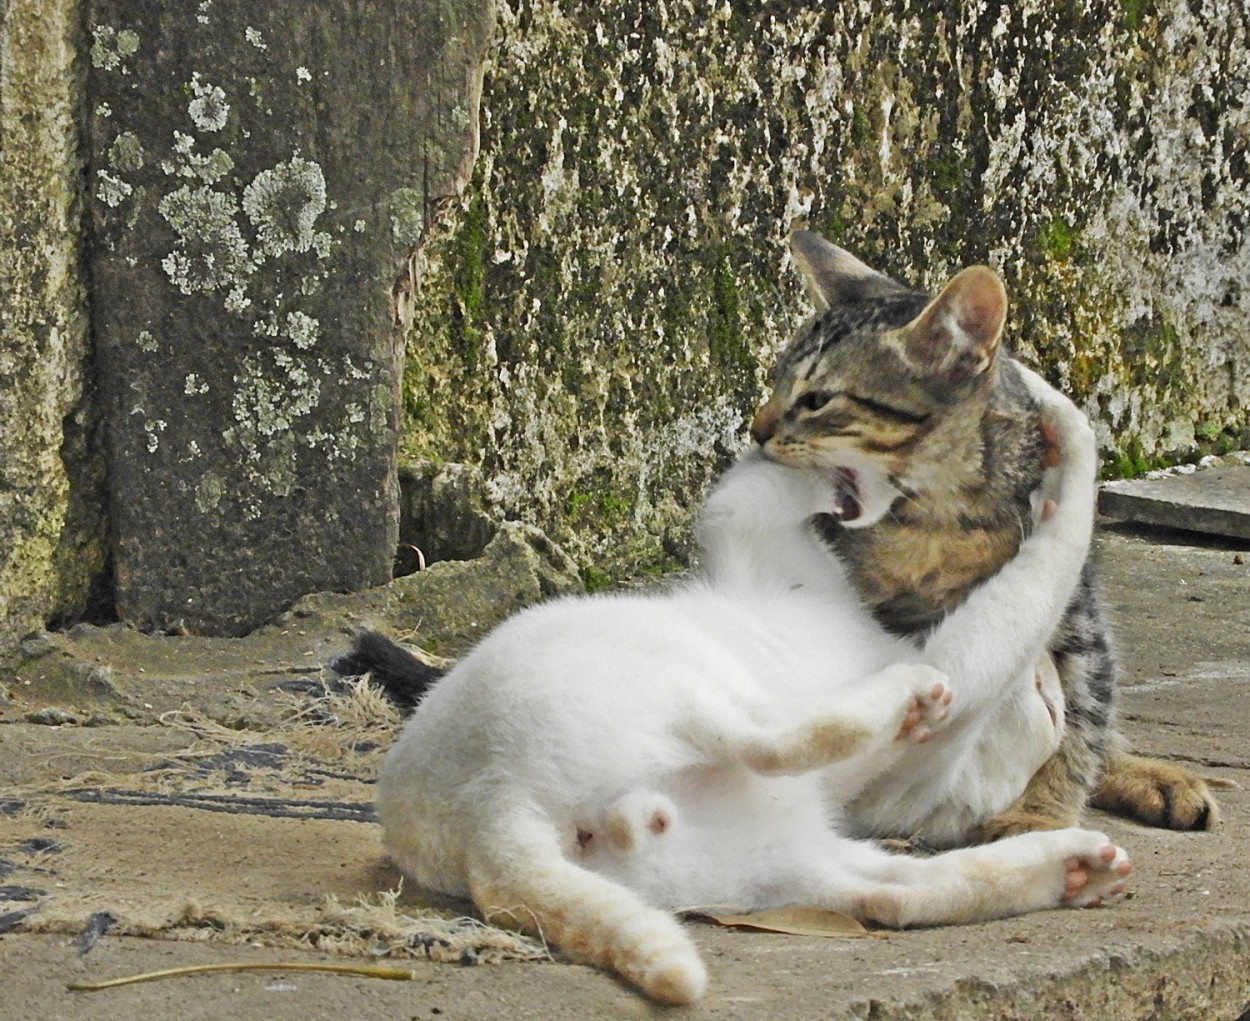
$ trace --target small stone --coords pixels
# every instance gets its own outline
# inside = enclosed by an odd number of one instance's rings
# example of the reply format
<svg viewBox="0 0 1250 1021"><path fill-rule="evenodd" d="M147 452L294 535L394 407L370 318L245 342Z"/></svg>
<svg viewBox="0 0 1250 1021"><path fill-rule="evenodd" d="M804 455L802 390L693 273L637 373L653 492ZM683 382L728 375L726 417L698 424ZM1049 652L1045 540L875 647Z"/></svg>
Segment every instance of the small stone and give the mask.
<svg viewBox="0 0 1250 1021"><path fill-rule="evenodd" d="M78 720L74 712L58 707L47 707L30 713L25 716L26 722L39 725L57 726L77 724Z"/></svg>

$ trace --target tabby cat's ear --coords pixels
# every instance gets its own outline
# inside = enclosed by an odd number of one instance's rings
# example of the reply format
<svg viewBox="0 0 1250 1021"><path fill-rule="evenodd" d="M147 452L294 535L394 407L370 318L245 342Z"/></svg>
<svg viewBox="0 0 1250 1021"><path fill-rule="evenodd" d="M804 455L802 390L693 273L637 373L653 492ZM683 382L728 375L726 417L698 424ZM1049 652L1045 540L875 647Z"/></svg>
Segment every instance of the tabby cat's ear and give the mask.
<svg viewBox="0 0 1250 1021"><path fill-rule="evenodd" d="M1007 309L1006 291L998 275L987 266L972 266L958 273L938 296L911 323L897 331L896 336L908 361L926 374L953 379L969 379L985 371L991 363L1001 340Z"/></svg>
<svg viewBox="0 0 1250 1021"><path fill-rule="evenodd" d="M791 252L806 284L809 295L820 307L826 308L879 297L906 289L898 283L872 269L847 251L806 230L796 230L790 237Z"/></svg>

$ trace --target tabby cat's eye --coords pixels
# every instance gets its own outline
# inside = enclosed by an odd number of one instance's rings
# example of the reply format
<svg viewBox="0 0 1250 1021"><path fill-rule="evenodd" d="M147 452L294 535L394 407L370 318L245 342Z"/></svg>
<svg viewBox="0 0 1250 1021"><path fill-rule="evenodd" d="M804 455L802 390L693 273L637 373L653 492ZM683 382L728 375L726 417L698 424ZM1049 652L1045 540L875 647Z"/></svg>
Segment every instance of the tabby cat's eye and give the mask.
<svg viewBox="0 0 1250 1021"><path fill-rule="evenodd" d="M795 407L800 410L814 412L821 410L834 397L834 392L826 390L812 390L806 392L798 397L795 402Z"/></svg>
<svg viewBox="0 0 1250 1021"><path fill-rule="evenodd" d="M929 418L928 414L920 414L909 411L868 398L847 394L847 398L854 403L881 416L909 425L921 425Z"/></svg>

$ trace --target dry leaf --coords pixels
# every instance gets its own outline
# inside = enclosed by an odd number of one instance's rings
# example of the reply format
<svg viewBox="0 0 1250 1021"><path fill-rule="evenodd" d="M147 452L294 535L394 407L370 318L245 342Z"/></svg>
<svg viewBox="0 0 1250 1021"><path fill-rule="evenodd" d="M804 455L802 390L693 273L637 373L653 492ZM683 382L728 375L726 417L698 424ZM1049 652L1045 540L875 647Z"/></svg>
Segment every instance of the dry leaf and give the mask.
<svg viewBox="0 0 1250 1021"><path fill-rule="evenodd" d="M693 920L710 922L727 927L804 936L831 937L862 937L885 938L884 934L871 932L851 916L832 910L809 907L789 907L742 914L727 913L711 909L692 909L682 912L683 917Z"/></svg>

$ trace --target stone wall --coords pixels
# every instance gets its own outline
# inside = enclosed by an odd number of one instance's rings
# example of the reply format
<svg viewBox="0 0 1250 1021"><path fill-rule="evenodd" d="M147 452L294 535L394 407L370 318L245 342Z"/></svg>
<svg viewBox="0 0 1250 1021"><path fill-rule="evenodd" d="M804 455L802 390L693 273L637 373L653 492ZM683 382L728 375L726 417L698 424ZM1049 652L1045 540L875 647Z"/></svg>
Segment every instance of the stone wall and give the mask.
<svg viewBox="0 0 1250 1021"><path fill-rule="evenodd" d="M89 333L81 191L83 156L80 136L82 25L77 0L7 0L0 25L0 294L0 647L54 617L72 615L87 603L93 578L100 576L104 566L101 460L96 456L89 402L83 401L92 384L84 375Z"/></svg>
<svg viewBox="0 0 1250 1021"><path fill-rule="evenodd" d="M451 510L490 534L490 518L537 523L572 551L592 583L683 561L691 513L712 474L738 450L773 357L806 310L783 240L800 223L821 231L885 271L932 286L971 261L998 266L1012 295L1011 343L1090 411L1113 475L1247 441L1250 375L1248 26L1243 7L1206 0L814 4L794 0L394 1L318 5L207 0L165 7L110 0L8 0L1 13L0 267L4 285L0 386L0 646L44 622L81 617L91 602L140 626L238 633L311 588L354 588L386 579L397 519L395 464L472 502ZM420 497L418 519L442 512Z"/></svg>
<svg viewBox="0 0 1250 1021"><path fill-rule="evenodd" d="M405 452L480 465L499 512L539 522L597 568L626 573L680 556L690 507L713 470L737 443L765 380L766 366L806 309L785 255L784 237L793 225L807 224L899 277L936 286L965 263L988 262L1004 273L1012 299L1011 344L1076 396L1096 421L1109 473L1122 474L1210 447L1245 445L1250 401L1250 267L1247 245L1250 50L1244 8L1208 0L1135 3L772 3L619 0L593 5L513 0L501 4L499 31L484 89L482 149L470 190L415 263L406 373Z"/></svg>
<svg viewBox="0 0 1250 1021"><path fill-rule="evenodd" d="M345 0L328 5L278 0L259 5L241 0L138 6L126 0L92 0L88 96L94 320L102 409L110 427L110 508L116 603L123 618L143 627L244 634L311 590L359 590L389 581L398 533L395 443L400 354L390 293L406 250L422 230L427 204L458 187L471 163L481 59L491 22L483 4Z"/></svg>

